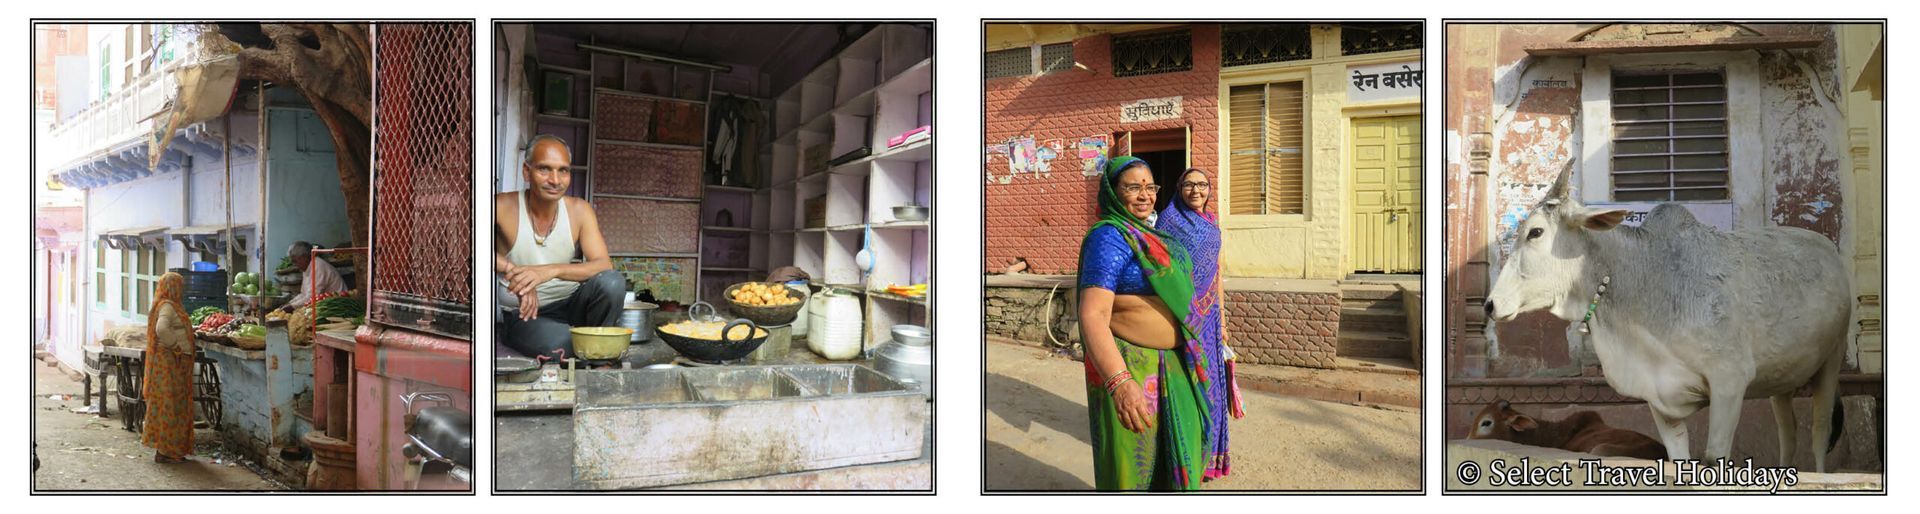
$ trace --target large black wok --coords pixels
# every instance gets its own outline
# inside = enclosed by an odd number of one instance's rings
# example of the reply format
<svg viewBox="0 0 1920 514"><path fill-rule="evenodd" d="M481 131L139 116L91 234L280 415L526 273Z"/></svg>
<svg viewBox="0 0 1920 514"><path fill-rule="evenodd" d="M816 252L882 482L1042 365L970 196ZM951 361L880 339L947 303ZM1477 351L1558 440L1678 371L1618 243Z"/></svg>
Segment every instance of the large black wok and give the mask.
<svg viewBox="0 0 1920 514"><path fill-rule="evenodd" d="M697 361L708 362L732 361L743 358L753 352L767 340L770 332L761 328L752 321L742 318L731 321L722 327L720 340L697 339L667 332L663 330L656 330L655 334L683 356ZM749 337L738 339L729 338L732 327L746 325L751 328ZM698 316L693 315L694 308L689 307L687 316L688 320L701 320ZM703 301L694 306L705 305ZM712 306L706 305L711 312Z"/></svg>

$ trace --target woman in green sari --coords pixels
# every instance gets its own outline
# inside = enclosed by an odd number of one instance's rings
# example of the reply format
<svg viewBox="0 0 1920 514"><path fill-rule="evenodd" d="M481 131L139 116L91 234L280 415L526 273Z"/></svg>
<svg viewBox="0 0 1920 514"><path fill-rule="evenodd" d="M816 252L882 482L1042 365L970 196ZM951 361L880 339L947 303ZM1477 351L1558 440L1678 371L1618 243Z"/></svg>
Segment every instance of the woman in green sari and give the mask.
<svg viewBox="0 0 1920 514"><path fill-rule="evenodd" d="M1080 290L1079 313L1083 341L1096 487L1101 490L1191 490L1200 487L1204 465L1203 422L1206 407L1200 396L1205 377L1195 369L1199 361L1183 324L1192 300L1191 263L1184 248L1146 221L1153 215L1158 189L1145 162L1133 157L1120 157L1106 164L1098 195L1101 217L1083 240L1078 278Z"/></svg>

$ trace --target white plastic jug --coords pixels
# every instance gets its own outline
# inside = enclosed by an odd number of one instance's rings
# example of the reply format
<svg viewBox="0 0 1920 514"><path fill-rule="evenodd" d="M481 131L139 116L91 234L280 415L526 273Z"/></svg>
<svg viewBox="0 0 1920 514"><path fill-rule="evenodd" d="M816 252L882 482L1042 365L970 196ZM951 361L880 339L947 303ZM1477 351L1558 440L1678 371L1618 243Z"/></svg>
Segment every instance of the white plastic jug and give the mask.
<svg viewBox="0 0 1920 514"><path fill-rule="evenodd" d="M810 313L808 347L823 358L831 360L846 360L858 357L861 347L863 320L859 298L849 292L830 289L814 295L809 306Z"/></svg>

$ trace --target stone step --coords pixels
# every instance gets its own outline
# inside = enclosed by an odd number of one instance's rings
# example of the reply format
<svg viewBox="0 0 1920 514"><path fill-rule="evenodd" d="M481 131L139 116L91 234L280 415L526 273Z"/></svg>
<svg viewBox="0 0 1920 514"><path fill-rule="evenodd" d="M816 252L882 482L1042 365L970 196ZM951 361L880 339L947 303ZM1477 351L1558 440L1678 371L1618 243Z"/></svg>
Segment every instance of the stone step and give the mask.
<svg viewBox="0 0 1920 514"><path fill-rule="evenodd" d="M1406 314L1403 309L1382 307L1370 308L1346 308L1342 307L1339 327L1341 331L1384 332L1404 335L1406 331Z"/></svg>
<svg viewBox="0 0 1920 514"><path fill-rule="evenodd" d="M1400 295L1400 287L1393 285L1365 284L1349 284L1341 284L1342 299L1365 300L1399 299Z"/></svg>
<svg viewBox="0 0 1920 514"><path fill-rule="evenodd" d="M1403 300L1400 297L1396 296L1388 299L1366 299L1342 298L1341 307L1343 311L1350 309L1359 310L1382 310L1387 309L1404 310Z"/></svg>
<svg viewBox="0 0 1920 514"><path fill-rule="evenodd" d="M1411 344L1409 338L1402 333L1342 330L1338 339L1337 355L1343 357L1368 358L1411 358Z"/></svg>

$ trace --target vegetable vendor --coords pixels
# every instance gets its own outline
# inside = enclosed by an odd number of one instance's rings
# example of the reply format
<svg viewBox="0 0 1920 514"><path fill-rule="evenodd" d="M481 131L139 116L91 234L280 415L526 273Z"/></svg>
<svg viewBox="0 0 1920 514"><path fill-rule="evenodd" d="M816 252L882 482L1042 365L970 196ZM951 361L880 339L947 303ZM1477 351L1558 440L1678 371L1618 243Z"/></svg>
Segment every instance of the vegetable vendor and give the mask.
<svg viewBox="0 0 1920 514"><path fill-rule="evenodd" d="M279 309L284 312L289 312L307 305L320 295L345 291L348 290L336 268L324 259L314 259L312 255L313 245L305 241L296 241L288 248L288 255L294 267L298 268L304 276L311 277L302 282L302 291Z"/></svg>

